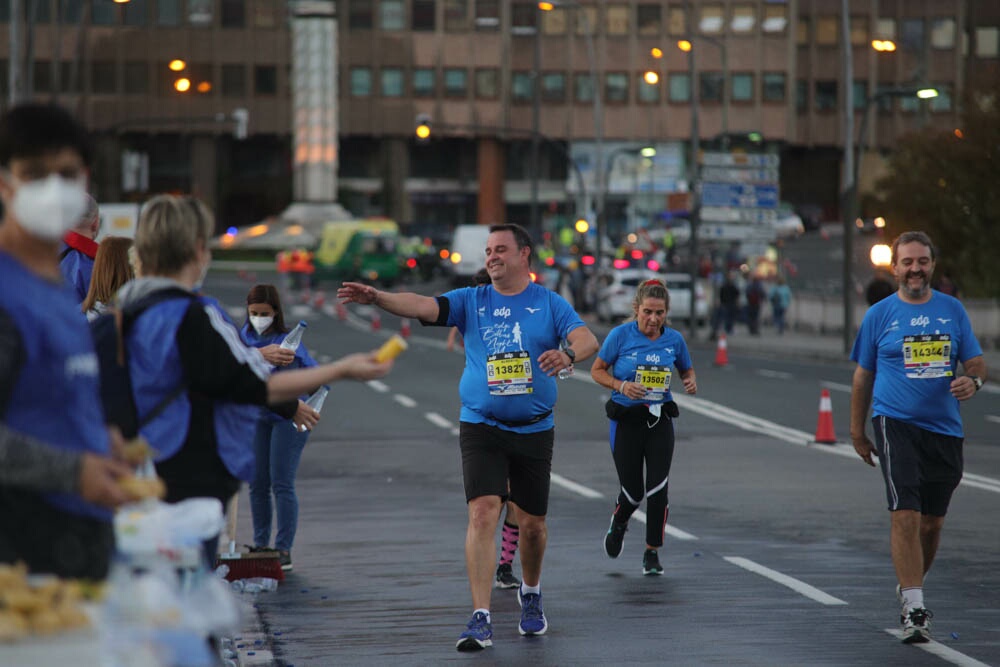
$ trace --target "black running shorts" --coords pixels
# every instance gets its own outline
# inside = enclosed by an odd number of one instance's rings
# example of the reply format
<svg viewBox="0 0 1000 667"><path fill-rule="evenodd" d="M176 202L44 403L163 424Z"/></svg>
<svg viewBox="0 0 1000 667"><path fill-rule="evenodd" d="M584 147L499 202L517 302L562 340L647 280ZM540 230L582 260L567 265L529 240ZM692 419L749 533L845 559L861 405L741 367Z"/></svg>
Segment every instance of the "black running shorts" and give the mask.
<svg viewBox="0 0 1000 667"><path fill-rule="evenodd" d="M524 434L508 431L491 425L464 422L460 423L460 445L462 456L464 483L467 501L478 497L492 495L507 499L509 479L509 498L528 514L543 517L547 512L554 437L554 429L535 433Z"/></svg>
<svg viewBox="0 0 1000 667"><path fill-rule="evenodd" d="M883 416L875 416L873 420L876 447L885 483L889 510L915 510L927 515L942 517L946 515L952 494L962 478L963 468L963 439L932 432L906 422Z"/></svg>

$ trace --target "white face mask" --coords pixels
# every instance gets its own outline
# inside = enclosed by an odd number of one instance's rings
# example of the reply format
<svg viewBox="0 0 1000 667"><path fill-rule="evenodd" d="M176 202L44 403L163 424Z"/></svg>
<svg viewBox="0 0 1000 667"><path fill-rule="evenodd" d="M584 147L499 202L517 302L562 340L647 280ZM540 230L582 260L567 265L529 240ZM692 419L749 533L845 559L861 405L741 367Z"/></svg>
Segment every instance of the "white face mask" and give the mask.
<svg viewBox="0 0 1000 667"><path fill-rule="evenodd" d="M274 316L250 316L249 321L259 336L270 327L274 320Z"/></svg>
<svg viewBox="0 0 1000 667"><path fill-rule="evenodd" d="M12 208L14 215L22 227L34 236L51 241L61 240L66 233L77 225L86 209L87 203L84 179L69 180L54 173L45 178L19 184L14 194Z"/></svg>

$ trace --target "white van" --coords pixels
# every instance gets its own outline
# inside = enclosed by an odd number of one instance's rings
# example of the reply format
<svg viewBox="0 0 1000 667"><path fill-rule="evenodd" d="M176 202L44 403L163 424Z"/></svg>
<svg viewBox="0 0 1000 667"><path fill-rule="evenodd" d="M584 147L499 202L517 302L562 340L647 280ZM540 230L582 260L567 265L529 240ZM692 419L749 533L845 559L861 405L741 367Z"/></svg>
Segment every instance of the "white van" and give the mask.
<svg viewBox="0 0 1000 667"><path fill-rule="evenodd" d="M478 270L485 267L485 253L489 232L490 225L470 224L468 225L458 225L455 230L450 250L450 259L455 283L470 283Z"/></svg>

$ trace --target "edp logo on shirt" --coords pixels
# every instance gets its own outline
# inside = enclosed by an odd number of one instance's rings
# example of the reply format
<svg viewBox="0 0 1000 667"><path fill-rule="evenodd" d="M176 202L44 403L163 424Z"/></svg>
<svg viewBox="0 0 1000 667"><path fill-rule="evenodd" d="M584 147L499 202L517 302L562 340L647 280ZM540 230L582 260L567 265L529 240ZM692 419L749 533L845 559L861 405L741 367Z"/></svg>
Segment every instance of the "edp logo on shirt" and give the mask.
<svg viewBox="0 0 1000 667"><path fill-rule="evenodd" d="M930 321L927 316L922 315L911 319L910 324L911 326L915 326L924 327L928 326Z"/></svg>
<svg viewBox="0 0 1000 667"><path fill-rule="evenodd" d="M501 307L503 308L498 308L493 311L493 317L501 317L506 318L511 315L511 310L506 307Z"/></svg>
<svg viewBox="0 0 1000 667"><path fill-rule="evenodd" d="M65 372L67 379L71 379L77 376L88 377L96 377L98 374L98 362L96 354L92 353L86 353L71 356L66 359L65 366Z"/></svg>
<svg viewBox="0 0 1000 667"><path fill-rule="evenodd" d="M655 364L660 364L660 358L658 354L647 354L646 357L646 361Z"/></svg>

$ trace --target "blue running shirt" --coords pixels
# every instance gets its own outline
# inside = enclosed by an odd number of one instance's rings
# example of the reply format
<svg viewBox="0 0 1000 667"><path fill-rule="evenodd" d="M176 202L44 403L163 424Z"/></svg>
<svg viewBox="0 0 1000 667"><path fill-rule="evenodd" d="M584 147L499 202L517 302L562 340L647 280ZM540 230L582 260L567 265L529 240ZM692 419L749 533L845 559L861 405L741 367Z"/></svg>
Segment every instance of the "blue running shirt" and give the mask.
<svg viewBox="0 0 1000 667"><path fill-rule="evenodd" d="M637 322L633 321L619 325L610 331L598 353L598 357L609 365L609 373L620 382L626 380L643 384L647 389L647 396L640 400L629 399L615 388L611 397L613 401L625 406L662 403L672 401L670 387L673 379L672 366L683 372L692 367L692 361L685 340L679 332L671 328L664 328L663 333L655 340L651 340L639 330Z"/></svg>
<svg viewBox="0 0 1000 667"><path fill-rule="evenodd" d="M464 339L467 362L458 388L462 404L460 420L471 423L484 423L521 433L539 432L553 428L554 420L551 414L534 424L523 426L512 426L497 421L524 422L553 409L557 396L557 378L546 375L538 366L538 358L545 351L558 348L560 341L584 323L564 298L532 282L523 292L512 296L501 295L490 285L452 290L442 295L449 303L448 326L457 326Z"/></svg>
<svg viewBox="0 0 1000 667"><path fill-rule="evenodd" d="M885 416L907 422L929 431L955 437L964 437L958 400L950 394L950 384L956 376L957 363L981 355L982 350L972 331L966 311L957 299L934 290L930 300L923 304L907 304L895 294L873 305L864 316L850 358L875 375L873 391L873 416Z"/></svg>

